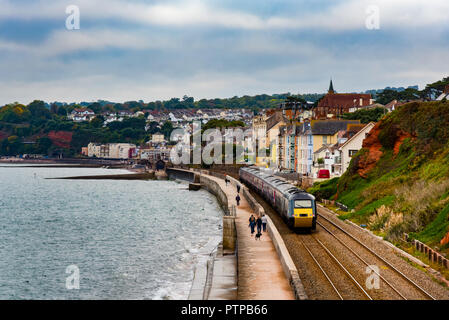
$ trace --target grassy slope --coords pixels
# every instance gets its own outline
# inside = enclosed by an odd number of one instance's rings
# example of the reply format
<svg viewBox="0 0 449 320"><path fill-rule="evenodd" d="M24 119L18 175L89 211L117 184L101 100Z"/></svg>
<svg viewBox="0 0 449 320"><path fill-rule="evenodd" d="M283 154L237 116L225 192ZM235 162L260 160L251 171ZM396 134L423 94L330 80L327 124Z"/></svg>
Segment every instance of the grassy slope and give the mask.
<svg viewBox="0 0 449 320"><path fill-rule="evenodd" d="M393 241L404 232L433 246L438 245L440 241L449 230L449 103L445 102L413 103L403 106L383 119L379 125L378 139L383 155L363 179L359 173L363 166L363 159L370 153L369 146L361 150L352 161L349 169L342 177L313 187L309 191L319 196L321 191L323 198L333 198L353 209L348 213L340 217L344 219L348 218L362 224L366 224L373 230ZM402 136L403 140L396 155L393 149ZM323 193L323 189L328 191Z"/></svg>

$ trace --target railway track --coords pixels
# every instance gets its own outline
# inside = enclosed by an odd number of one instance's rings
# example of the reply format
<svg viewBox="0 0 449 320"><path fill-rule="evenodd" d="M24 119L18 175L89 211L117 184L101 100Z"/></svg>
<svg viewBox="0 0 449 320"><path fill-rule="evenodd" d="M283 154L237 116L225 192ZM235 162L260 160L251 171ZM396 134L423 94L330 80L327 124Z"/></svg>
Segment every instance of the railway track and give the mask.
<svg viewBox="0 0 449 320"><path fill-rule="evenodd" d="M370 300L374 300L363 287L347 269L343 264L331 251L328 247L323 244L320 240L312 236L316 243L324 250L326 254L335 264L341 270L345 277L351 281L356 290L360 292L364 298ZM344 295L348 295L348 299L354 299L357 297L352 294L350 295L344 293L341 289L337 288L338 285L335 282L335 280L331 280L332 276L325 271L325 267L317 260L319 260L313 252L311 248L301 239L302 244L325 277L340 300L345 300ZM335 269L330 270L335 278Z"/></svg>
<svg viewBox="0 0 449 320"><path fill-rule="evenodd" d="M375 257L376 260L380 261L388 267L388 269L398 275L422 295L425 299L436 300L433 296L409 277L402 272L388 261L370 248L347 231L323 215L320 215L318 224L323 230L329 234L354 255L368 267L373 264L368 262L352 248L342 239L335 234L335 230L342 234L361 247L371 255ZM405 300L408 300L405 294L400 292L392 283L379 273L377 271L373 270L385 284L389 287L401 298ZM328 224L327 228L324 224Z"/></svg>
<svg viewBox="0 0 449 320"><path fill-rule="evenodd" d="M296 266L306 291L310 299L361 299L385 300L428 299L432 300L436 298L426 290L427 288L431 288L438 293L438 300L448 295L430 278L421 280L427 284L425 289L416 283L415 278L424 277L424 272L419 276L420 271L410 266L403 260L390 253L379 254L371 249L375 244L375 239L361 242L353 235L357 232L348 232L336 223L329 219L330 214L326 212L319 215L316 232L312 234L297 234L287 227L284 221L268 203L255 193L251 192L255 199L260 203L271 218L280 232ZM374 265L383 268L378 272L372 269L370 270L378 275L382 285L381 290L368 290L364 287L367 275L365 272L367 267ZM358 285L346 274L330 255L331 253L352 276ZM359 287L363 288L368 294L370 298L363 293Z"/></svg>

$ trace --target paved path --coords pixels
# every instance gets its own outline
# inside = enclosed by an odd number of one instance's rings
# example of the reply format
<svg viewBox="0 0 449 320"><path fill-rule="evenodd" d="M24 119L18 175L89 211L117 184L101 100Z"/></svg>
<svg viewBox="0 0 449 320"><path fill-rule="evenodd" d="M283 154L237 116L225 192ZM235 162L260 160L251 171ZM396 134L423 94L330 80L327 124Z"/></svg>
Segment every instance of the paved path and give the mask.
<svg viewBox="0 0 449 320"><path fill-rule="evenodd" d="M238 300L295 300L294 294L284 273L278 256L270 237L267 232L263 234L260 241L256 241L254 236L251 236L250 228L248 227L250 214L255 214L241 191L240 194L241 199L240 205L237 209L236 225L238 249ZM223 191L227 194L230 204L236 204L236 199L237 191L235 186L230 183L226 186L224 180L211 176L207 177L219 183Z"/></svg>

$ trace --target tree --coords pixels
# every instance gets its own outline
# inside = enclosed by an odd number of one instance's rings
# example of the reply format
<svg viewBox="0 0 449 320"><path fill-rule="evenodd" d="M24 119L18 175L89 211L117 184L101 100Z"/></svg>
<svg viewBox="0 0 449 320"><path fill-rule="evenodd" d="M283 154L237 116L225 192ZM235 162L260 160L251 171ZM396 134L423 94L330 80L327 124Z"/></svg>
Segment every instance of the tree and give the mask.
<svg viewBox="0 0 449 320"><path fill-rule="evenodd" d="M36 149L36 153L41 154L48 154L48 150L52 145L53 144L50 138L46 137L42 137L37 140Z"/></svg>
<svg viewBox="0 0 449 320"><path fill-rule="evenodd" d="M366 124L372 122L378 122L387 112L386 108L381 107L377 107L373 109L365 109L357 110L356 112L343 114L342 118L344 119L351 120L360 120L362 124Z"/></svg>
<svg viewBox="0 0 449 320"><path fill-rule="evenodd" d="M28 107L29 110L33 119L39 118L44 119L51 119L51 113L48 109L45 104L45 102L39 100L35 100L29 104Z"/></svg>
<svg viewBox="0 0 449 320"><path fill-rule="evenodd" d="M166 139L169 139L172 131L173 131L173 126L171 122L170 121L166 121L163 125L161 129L161 131L164 135Z"/></svg>
<svg viewBox="0 0 449 320"><path fill-rule="evenodd" d="M105 120L103 116L99 115L97 116L93 119L90 121L90 125L95 128L100 128L103 124Z"/></svg>
<svg viewBox="0 0 449 320"><path fill-rule="evenodd" d="M102 111L102 105L99 103L97 102L95 102L91 104L87 107L90 109L96 114L100 114Z"/></svg>
<svg viewBox="0 0 449 320"><path fill-rule="evenodd" d="M58 108L57 113L60 116L65 116L63 117L67 116L67 110L62 106Z"/></svg>
<svg viewBox="0 0 449 320"><path fill-rule="evenodd" d="M19 104L15 103L17 104L13 104L7 105L5 106L0 109L0 121L8 122L13 123L21 123L30 120L31 116L31 114L29 110L26 106Z"/></svg>

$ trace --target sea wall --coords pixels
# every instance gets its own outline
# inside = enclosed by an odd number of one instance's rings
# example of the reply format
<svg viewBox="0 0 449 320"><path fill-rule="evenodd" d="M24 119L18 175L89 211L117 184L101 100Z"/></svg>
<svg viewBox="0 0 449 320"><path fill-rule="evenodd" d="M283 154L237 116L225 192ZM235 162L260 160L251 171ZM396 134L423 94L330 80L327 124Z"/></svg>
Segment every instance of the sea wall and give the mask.
<svg viewBox="0 0 449 320"><path fill-rule="evenodd" d="M236 232L235 219L235 207L231 205L229 200L227 196L218 184L214 181L203 175L200 175L200 182L203 188L207 190L211 193L215 195L222 208L225 213L223 217L223 248L224 252L229 253L235 253L237 236Z"/></svg>
<svg viewBox="0 0 449 320"><path fill-rule="evenodd" d="M266 215L267 219L267 226L268 232L270 236L275 247L277 253L280 259L283 270L295 294L295 298L299 300L307 300L308 298L296 267L281 236L272 220ZM265 212L263 208L255 199L250 193L247 187L242 186L242 192L245 197L252 208L259 216L265 214ZM231 183L240 183L236 180L229 177L227 178L231 180Z"/></svg>
<svg viewBox="0 0 449 320"><path fill-rule="evenodd" d="M189 170L174 168L167 168L166 171L170 179L177 179L197 183L201 183L202 188L207 190L216 197L224 213L223 220L223 252L226 254L234 254L236 249L236 238L237 240L235 222L235 208L230 202L226 195L219 185L214 181L204 175L213 175L221 178L226 176L218 174L216 175L206 170L202 170L194 171L193 169Z"/></svg>
<svg viewBox="0 0 449 320"><path fill-rule="evenodd" d="M196 173L192 171L188 170L173 168L167 168L166 170L167 176L168 174L169 179L177 179L194 183L198 183L199 182L199 178L198 178Z"/></svg>

